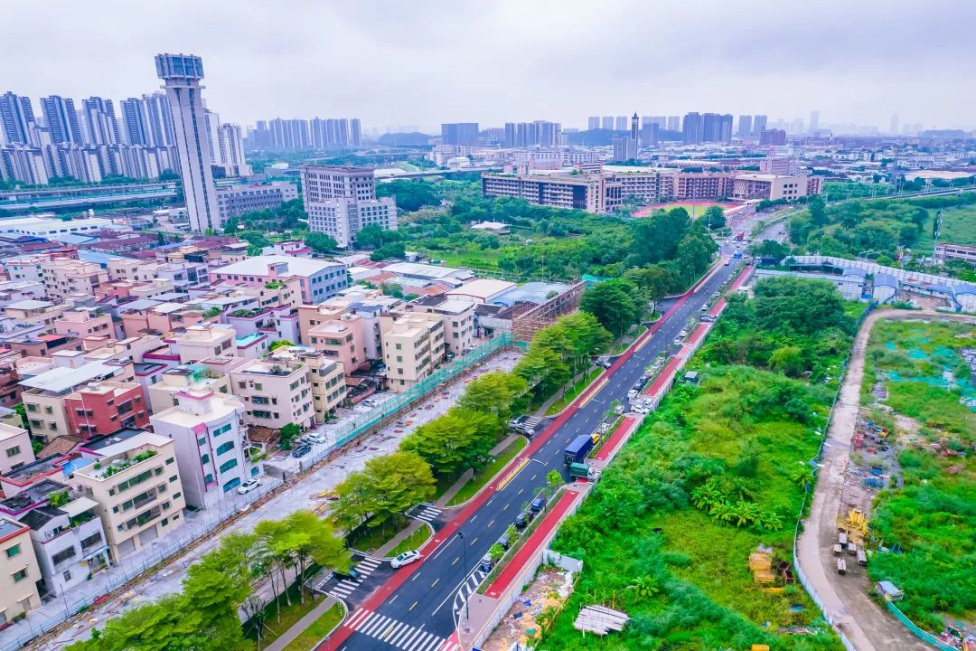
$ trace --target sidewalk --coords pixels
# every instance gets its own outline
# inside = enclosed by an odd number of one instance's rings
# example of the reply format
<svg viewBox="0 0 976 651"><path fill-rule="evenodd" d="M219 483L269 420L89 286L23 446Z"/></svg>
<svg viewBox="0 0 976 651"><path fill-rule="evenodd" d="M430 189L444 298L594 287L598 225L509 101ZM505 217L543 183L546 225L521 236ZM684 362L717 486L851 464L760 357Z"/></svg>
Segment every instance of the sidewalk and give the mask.
<svg viewBox="0 0 976 651"><path fill-rule="evenodd" d="M331 596L327 596L322 602L278 638L271 644L265 647L264 651L281 651L313 624L316 620L327 612L331 607L339 602Z"/></svg>

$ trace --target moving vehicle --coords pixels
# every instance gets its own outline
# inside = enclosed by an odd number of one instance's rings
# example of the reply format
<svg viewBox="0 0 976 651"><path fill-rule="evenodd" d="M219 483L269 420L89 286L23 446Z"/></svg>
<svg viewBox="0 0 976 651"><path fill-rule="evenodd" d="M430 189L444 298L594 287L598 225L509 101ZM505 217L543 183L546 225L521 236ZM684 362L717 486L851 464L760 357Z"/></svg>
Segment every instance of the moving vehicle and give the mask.
<svg viewBox="0 0 976 651"><path fill-rule="evenodd" d="M744 237L744 232L740 232L736 234L735 239L740 242L743 241Z"/></svg>
<svg viewBox="0 0 976 651"><path fill-rule="evenodd" d="M575 479L591 479L591 470L585 463L572 463L569 468L570 476Z"/></svg>
<svg viewBox="0 0 976 651"><path fill-rule="evenodd" d="M299 458L304 456L308 454L311 450L311 444L303 443L298 446L292 450L291 456L295 458Z"/></svg>
<svg viewBox="0 0 976 651"><path fill-rule="evenodd" d="M594 442L591 435L583 434L576 437L564 451L564 461L566 465L582 462L587 456L594 446Z"/></svg>
<svg viewBox="0 0 976 651"><path fill-rule="evenodd" d="M251 478L244 481L237 489L237 493L243 495L248 493L253 490L257 489L260 484L259 480L255 478Z"/></svg>
<svg viewBox="0 0 976 651"><path fill-rule="evenodd" d="M421 559L421 554L415 550L412 550L401 553L390 561L391 566L394 570L404 566L417 561Z"/></svg>

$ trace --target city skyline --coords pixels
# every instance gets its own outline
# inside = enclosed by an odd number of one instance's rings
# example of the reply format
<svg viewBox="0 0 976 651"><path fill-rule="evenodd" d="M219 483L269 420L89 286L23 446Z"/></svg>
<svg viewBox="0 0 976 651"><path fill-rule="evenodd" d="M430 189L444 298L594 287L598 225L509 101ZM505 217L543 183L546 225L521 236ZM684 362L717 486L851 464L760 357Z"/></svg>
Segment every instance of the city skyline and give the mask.
<svg viewBox="0 0 976 651"><path fill-rule="evenodd" d="M871 125L887 132L893 113L902 121L946 128L971 128L966 89L951 80L952 71L970 59L961 13L976 13L976 7L953 7L957 20L946 21L930 8L901 3L820 4L816 13L756 0L740 11L704 11L701 5L655 8L655 31L630 15L641 6L624 3L603 7L583 5L443 4L424 10L383 2L368 8L346 5L324 7L298 2L283 12L263 3L234 4L234 11L176 0L165 8L138 7L108 0L59 9L60 21L47 21L44 40L17 25L40 23L50 3L13 4L0 31L6 43L32 66L12 66L5 76L5 89L33 99L54 95L78 100L92 95L120 100L159 90L148 58L161 51L192 53L208 61L208 106L228 121L252 125L259 119L357 114L369 130L393 124L416 124L433 133L441 122L477 122L488 125L548 119L572 128L586 128L588 116L638 113L676 115L692 111L769 115L771 120L793 120L819 110L821 127L840 124ZM99 33L80 49L67 30ZM571 55L546 46L556 37L575 43ZM108 31L94 20L110 13L116 19ZM577 79L587 77L589 90L581 99ZM834 9L844 12L844 22L833 20ZM507 28L505 48L495 37ZM911 41L912 48L881 46ZM324 65L337 59L350 65ZM801 19L805 30L791 29Z"/></svg>

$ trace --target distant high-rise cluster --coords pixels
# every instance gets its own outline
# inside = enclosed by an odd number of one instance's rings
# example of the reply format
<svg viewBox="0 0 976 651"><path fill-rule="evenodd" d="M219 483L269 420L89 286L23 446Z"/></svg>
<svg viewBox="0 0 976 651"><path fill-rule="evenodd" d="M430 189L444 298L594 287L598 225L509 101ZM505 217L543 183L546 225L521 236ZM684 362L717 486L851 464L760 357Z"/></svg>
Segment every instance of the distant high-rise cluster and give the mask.
<svg viewBox="0 0 976 651"><path fill-rule="evenodd" d="M257 121L256 126L245 138L244 143L248 149L310 150L356 148L362 147L362 131L360 119L332 118L325 119L315 118L311 120L276 118L270 121L264 120Z"/></svg>
<svg viewBox="0 0 976 651"><path fill-rule="evenodd" d="M445 123L441 125L441 144L445 145L468 146L477 144L479 133L479 127L478 123Z"/></svg>
<svg viewBox="0 0 976 651"><path fill-rule="evenodd" d="M8 92L0 97L0 179L34 185L46 185L53 177L69 177L85 183L98 183L115 176L155 180L165 171L179 172L178 142L170 99L163 90L152 93L125 99L116 105L112 100L93 96L76 103L73 99L55 95L39 98L40 112L36 115L31 99ZM207 160L218 168L221 176L241 176L251 174L245 160L240 126L220 123L215 113L207 112L205 133L209 147Z"/></svg>
<svg viewBox="0 0 976 651"><path fill-rule="evenodd" d="M505 123L505 131L504 146L509 148L520 147L551 147L560 146L562 141L562 129L561 124L544 120L537 120L533 122Z"/></svg>

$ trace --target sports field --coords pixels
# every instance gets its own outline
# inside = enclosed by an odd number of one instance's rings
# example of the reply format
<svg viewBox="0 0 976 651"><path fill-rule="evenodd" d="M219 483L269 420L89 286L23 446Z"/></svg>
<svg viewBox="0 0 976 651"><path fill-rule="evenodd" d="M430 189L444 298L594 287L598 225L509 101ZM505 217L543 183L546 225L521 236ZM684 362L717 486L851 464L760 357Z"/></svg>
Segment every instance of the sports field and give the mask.
<svg viewBox="0 0 976 651"><path fill-rule="evenodd" d="M738 206L735 204L706 201L701 202L681 202L654 204L640 209L634 213L634 217L644 217L648 216L654 212L661 209L668 210L680 207L685 209L688 213L696 218L700 217L708 207L716 205L726 209Z"/></svg>

